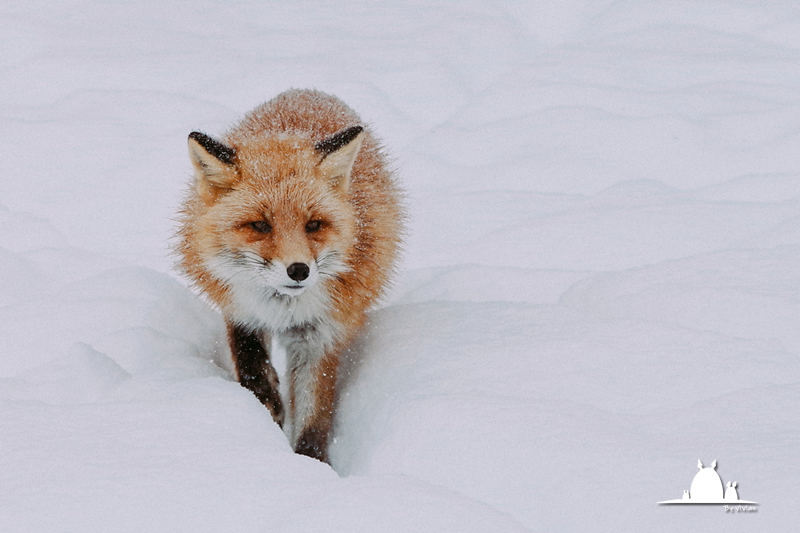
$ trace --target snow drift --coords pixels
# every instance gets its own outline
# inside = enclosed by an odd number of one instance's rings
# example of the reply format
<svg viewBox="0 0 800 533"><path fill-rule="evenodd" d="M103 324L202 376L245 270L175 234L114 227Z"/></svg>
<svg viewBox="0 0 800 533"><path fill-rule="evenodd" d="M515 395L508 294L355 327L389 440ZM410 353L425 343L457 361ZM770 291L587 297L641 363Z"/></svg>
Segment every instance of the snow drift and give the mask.
<svg viewBox="0 0 800 533"><path fill-rule="evenodd" d="M377 4L165 2L76 2L6 2L0 8L0 370L0 526L3 531L563 531L788 530L796 521L792 499L800 470L800 333L800 76L800 9L791 2L572 2L549 5L514 1ZM232 379L221 317L175 277L168 248L176 209L190 173L185 144L189 131L221 132L250 108L290 87L313 87L336 94L368 120L389 148L408 192L411 226L401 273L389 298L375 311L344 367L331 466L292 454L286 439L257 400ZM721 507L656 506L688 489L698 459L717 462L722 482L736 481L739 498L759 502L758 511L728 518Z"/></svg>

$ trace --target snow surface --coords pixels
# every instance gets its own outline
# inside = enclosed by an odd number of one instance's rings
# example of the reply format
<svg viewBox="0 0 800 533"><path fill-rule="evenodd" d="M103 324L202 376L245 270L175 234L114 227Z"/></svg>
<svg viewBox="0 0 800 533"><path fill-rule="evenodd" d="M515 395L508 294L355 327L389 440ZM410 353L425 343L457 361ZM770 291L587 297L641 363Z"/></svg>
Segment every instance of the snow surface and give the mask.
<svg viewBox="0 0 800 533"><path fill-rule="evenodd" d="M796 1L598 1L538 2L503 0L357 2L64 1L8 0L0 4L0 479L0 532L187 531L432 531L790 531L800 520L796 499L800 470L800 9ZM265 409L232 379L221 318L176 277L168 251L176 211L190 173L185 137L193 129L219 135L249 109L290 87L313 87L339 95L363 116L390 148L408 193L410 232L398 281L345 363L332 458L333 467L294 454ZM698 461L717 461L723 482L737 481L740 498L759 502L758 512L726 514L721 507L656 506L688 489Z"/></svg>

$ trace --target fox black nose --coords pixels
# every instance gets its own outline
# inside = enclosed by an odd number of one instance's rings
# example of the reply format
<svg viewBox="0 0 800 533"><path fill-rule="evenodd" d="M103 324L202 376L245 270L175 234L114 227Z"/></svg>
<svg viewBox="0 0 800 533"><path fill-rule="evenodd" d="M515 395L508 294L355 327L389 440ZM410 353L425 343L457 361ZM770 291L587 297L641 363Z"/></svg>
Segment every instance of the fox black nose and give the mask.
<svg viewBox="0 0 800 533"><path fill-rule="evenodd" d="M295 281L299 282L304 280L308 278L310 272L309 268L306 264L302 263L292 263L287 269L287 273L290 278Z"/></svg>

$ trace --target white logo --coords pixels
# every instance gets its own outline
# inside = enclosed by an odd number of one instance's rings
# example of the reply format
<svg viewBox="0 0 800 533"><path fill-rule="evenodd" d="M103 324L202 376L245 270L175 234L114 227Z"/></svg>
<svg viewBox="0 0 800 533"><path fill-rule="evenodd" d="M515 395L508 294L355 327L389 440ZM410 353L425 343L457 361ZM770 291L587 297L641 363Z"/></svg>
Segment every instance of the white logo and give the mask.
<svg viewBox="0 0 800 533"><path fill-rule="evenodd" d="M699 469L692 482L689 490L683 490L683 498L659 502L657 504L721 504L725 505L736 504L757 504L757 502L738 499L737 482L728 482L727 487L723 487L723 482L716 470L717 464L716 459L710 467L706 467L698 460Z"/></svg>

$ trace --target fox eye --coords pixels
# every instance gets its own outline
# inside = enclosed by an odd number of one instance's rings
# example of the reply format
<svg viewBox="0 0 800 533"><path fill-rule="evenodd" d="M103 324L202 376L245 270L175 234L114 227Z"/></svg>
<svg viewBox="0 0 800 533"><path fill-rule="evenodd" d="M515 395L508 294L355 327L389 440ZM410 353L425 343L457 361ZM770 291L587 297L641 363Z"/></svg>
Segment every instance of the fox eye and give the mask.
<svg viewBox="0 0 800 533"><path fill-rule="evenodd" d="M271 233L272 229L271 225L265 221L255 221L250 223L250 227L257 232L262 233Z"/></svg>
<svg viewBox="0 0 800 533"><path fill-rule="evenodd" d="M322 224L323 223L319 220L312 220L307 223L305 228L307 233L312 233L317 231L321 228Z"/></svg>

